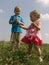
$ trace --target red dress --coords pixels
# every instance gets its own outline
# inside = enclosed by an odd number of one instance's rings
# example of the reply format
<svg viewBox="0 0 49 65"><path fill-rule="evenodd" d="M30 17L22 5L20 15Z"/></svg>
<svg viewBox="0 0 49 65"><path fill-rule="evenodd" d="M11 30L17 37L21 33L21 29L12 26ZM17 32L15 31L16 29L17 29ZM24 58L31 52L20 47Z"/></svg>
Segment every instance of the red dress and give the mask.
<svg viewBox="0 0 49 65"><path fill-rule="evenodd" d="M37 44L35 45L42 45L42 40L40 30L37 30L37 28L31 24L28 28L27 32L26 30L26 35L22 38L22 42L27 43L25 44L30 44L32 42Z"/></svg>

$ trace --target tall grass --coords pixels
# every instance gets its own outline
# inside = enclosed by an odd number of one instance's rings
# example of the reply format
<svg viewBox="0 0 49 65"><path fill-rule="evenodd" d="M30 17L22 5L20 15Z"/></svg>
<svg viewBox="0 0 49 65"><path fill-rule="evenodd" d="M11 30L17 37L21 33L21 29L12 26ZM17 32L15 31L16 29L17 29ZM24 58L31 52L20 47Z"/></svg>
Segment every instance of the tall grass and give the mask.
<svg viewBox="0 0 49 65"><path fill-rule="evenodd" d="M36 50L34 48L33 46L32 52L32 56L30 58L27 53L28 46L23 43L21 43L21 47L18 51L18 48L14 53L11 49L11 44L12 43L8 42L1 41L0 44L0 65L49 65L49 44L43 44L42 48L41 46L43 57L44 57L44 61L43 62L39 62L38 56Z"/></svg>

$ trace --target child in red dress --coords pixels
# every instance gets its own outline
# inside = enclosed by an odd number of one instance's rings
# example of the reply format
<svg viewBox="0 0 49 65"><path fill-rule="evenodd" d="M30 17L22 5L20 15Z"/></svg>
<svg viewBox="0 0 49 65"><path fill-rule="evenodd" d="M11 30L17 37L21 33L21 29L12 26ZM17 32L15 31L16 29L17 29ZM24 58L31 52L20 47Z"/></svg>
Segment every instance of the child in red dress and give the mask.
<svg viewBox="0 0 49 65"><path fill-rule="evenodd" d="M42 40L40 31L41 25L40 20L39 22L40 14L37 10L32 10L34 11L30 12L30 17L31 23L29 27L24 29L28 29L25 31L27 31L25 36L22 38L22 42L26 43L27 45L28 43L28 48L29 46L28 51L29 55L31 55L33 44L36 49L38 53L40 61L41 63L43 61L42 57L41 50L39 46L40 45L41 47L42 43Z"/></svg>

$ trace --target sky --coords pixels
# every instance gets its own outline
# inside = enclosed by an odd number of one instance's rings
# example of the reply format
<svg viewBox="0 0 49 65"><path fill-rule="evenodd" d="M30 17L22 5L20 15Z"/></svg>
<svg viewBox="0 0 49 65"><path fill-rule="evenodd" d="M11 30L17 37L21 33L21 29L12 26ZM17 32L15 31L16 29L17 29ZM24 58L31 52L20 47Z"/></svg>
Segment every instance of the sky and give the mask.
<svg viewBox="0 0 49 65"><path fill-rule="evenodd" d="M0 0L0 40L10 41L8 40L10 40L11 30L11 25L9 25L9 20L12 14L13 16L14 12L13 13L14 9L15 6L20 6L22 10L21 13L22 18L23 16L24 24L26 27L29 26L31 21L30 22L30 18L29 15L32 10L39 10L41 14L40 20L42 25L41 30L42 38L44 43L49 43L49 0ZM22 37L23 37L26 31L23 30Z"/></svg>

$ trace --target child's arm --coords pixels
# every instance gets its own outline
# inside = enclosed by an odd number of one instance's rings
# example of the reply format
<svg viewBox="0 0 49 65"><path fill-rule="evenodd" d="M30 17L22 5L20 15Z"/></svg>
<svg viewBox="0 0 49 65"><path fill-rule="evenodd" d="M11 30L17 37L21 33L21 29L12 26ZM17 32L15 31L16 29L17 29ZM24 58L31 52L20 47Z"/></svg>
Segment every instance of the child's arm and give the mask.
<svg viewBox="0 0 49 65"><path fill-rule="evenodd" d="M40 30L41 26L41 24L39 23L37 24L33 22L32 24L39 30Z"/></svg>
<svg viewBox="0 0 49 65"><path fill-rule="evenodd" d="M9 24L12 24L16 21L9 21Z"/></svg>
<svg viewBox="0 0 49 65"><path fill-rule="evenodd" d="M9 21L9 24L13 24L15 22L19 25L24 25L22 24L24 23L20 22L16 19L17 20Z"/></svg>
<svg viewBox="0 0 49 65"><path fill-rule="evenodd" d="M25 30L28 30L28 28L27 28L23 25L18 25Z"/></svg>
<svg viewBox="0 0 49 65"><path fill-rule="evenodd" d="M19 25L25 25L21 22L19 22L16 18L15 22Z"/></svg>

